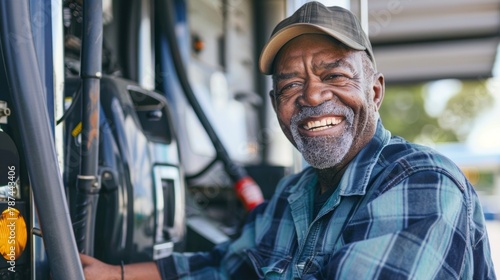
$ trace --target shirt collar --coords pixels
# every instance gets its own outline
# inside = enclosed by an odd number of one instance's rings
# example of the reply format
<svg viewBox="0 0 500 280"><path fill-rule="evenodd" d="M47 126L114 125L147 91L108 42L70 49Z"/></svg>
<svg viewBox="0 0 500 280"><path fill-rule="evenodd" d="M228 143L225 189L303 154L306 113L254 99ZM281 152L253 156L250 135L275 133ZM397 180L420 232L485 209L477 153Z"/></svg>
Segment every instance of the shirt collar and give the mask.
<svg viewBox="0 0 500 280"><path fill-rule="evenodd" d="M382 123L379 118L376 131L373 137L367 145L356 155L347 168L339 184L340 191L340 195L344 196L357 195L364 195L372 172L378 160L380 154L383 149L389 142L391 137L391 133L383 127Z"/></svg>

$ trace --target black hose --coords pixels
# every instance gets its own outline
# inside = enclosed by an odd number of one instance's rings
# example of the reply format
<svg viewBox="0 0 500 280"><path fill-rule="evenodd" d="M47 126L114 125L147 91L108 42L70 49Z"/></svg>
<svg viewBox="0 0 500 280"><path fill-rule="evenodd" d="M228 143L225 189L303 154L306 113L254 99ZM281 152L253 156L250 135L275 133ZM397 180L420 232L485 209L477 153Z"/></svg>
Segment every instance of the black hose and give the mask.
<svg viewBox="0 0 500 280"><path fill-rule="evenodd" d="M216 157L222 162L226 173L234 183L234 187L237 195L243 203L246 209L250 210L259 204L263 201L263 197L261 189L247 173L243 167L235 163L230 157L222 143L205 114L196 97L189 82L177 41L174 27L175 23L173 1L166 1L160 0L155 2L158 6L156 10L156 18L161 18L160 22L163 33L166 35L175 69L184 93L186 97L210 139L216 151Z"/></svg>
<svg viewBox="0 0 500 280"><path fill-rule="evenodd" d="M202 109L190 85L186 72L175 34L175 23L173 1L165 1L161 0L155 2L159 4L156 10L158 14L156 18L162 18L161 25L168 42L175 69L184 93L189 103L193 109L203 127L207 133L216 151L217 157L223 162L225 171L233 181L237 181L243 177L247 176L246 171L240 166L232 161L222 143Z"/></svg>

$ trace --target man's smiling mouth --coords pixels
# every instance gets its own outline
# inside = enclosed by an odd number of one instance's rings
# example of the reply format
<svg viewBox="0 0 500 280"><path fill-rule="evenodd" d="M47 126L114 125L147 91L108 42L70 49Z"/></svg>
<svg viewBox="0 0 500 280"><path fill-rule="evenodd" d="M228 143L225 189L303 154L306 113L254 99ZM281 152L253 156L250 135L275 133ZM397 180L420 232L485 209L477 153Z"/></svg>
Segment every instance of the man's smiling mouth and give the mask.
<svg viewBox="0 0 500 280"><path fill-rule="evenodd" d="M344 117L333 117L329 116L331 117L324 117L320 119L307 121L306 123L302 125L303 128L308 131L319 131L327 129L333 127L338 124L342 122L344 119Z"/></svg>

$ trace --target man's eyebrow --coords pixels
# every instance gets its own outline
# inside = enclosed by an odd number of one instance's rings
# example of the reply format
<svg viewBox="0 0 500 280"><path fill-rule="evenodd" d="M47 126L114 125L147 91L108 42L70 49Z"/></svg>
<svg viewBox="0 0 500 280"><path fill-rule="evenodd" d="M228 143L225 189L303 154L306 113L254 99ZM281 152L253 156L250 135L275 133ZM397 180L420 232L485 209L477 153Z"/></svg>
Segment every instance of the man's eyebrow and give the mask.
<svg viewBox="0 0 500 280"><path fill-rule="evenodd" d="M337 60L329 63L325 63L323 60L319 65L313 65L313 70L325 69L330 70L328 69L341 68L348 68L350 71L355 72L357 72L356 71L352 64L351 64L344 59L339 59Z"/></svg>
<svg viewBox="0 0 500 280"><path fill-rule="evenodd" d="M292 72L290 73L280 73L273 75L274 82L276 83L280 81L285 79L289 79L294 77L298 75L297 72Z"/></svg>

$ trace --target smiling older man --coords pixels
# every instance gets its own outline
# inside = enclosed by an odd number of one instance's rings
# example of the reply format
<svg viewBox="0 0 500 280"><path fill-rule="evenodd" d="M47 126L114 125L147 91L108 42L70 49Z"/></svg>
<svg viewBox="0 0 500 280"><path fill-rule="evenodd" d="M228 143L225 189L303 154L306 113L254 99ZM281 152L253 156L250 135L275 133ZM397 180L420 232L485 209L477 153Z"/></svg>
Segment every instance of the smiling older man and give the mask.
<svg viewBox="0 0 500 280"><path fill-rule="evenodd" d="M178 253L157 262L125 266L124 279L142 278L187 279L440 279L495 279L483 214L477 197L471 185L457 167L448 159L428 148L410 143L399 137L393 137L384 128L378 114L384 95L384 76L377 71L370 43L354 16L347 10L337 7L326 7L316 2L309 2L276 27L271 38L261 53L260 68L262 72L273 76L274 88L270 95L279 122L284 133L311 165L300 173L282 179L273 198L251 212L238 239L219 245L211 252L190 254ZM106 265L89 257L81 256L87 277L119 276L120 268Z"/></svg>

